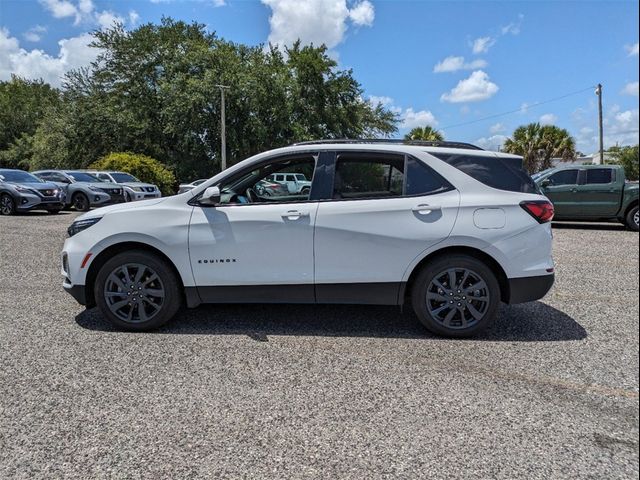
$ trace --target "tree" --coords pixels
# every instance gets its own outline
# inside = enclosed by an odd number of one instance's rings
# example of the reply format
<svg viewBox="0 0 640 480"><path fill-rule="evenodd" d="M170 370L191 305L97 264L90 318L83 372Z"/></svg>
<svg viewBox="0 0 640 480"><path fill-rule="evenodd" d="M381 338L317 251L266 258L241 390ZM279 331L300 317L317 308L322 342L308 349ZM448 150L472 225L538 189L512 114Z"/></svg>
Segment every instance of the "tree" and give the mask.
<svg viewBox="0 0 640 480"><path fill-rule="evenodd" d="M416 127L412 129L409 133L405 135L404 139L407 140L435 141L444 141L444 135L439 131L430 126L423 127Z"/></svg>
<svg viewBox="0 0 640 480"><path fill-rule="evenodd" d="M41 124L44 117L50 112L58 108L61 101L61 95L59 91L41 81L35 81L25 80L13 75L10 81L0 81L0 166L16 167L21 166L22 160L29 155L32 136Z"/></svg>
<svg viewBox="0 0 640 480"><path fill-rule="evenodd" d="M68 161L85 166L111 151L135 151L157 158L184 179L213 176L220 168L220 96L217 84L227 85L227 154L231 164L258 152L304 140L391 134L396 131L397 116L381 106L374 107L362 99L363 90L350 70L338 70L336 62L328 56L326 47L302 46L298 42L283 53L276 48L252 47L228 42L205 30L204 25L187 23L164 18L159 25L147 24L127 32L122 26L95 32L93 45L102 52L90 69L72 72L67 78L65 97L69 102L67 115L69 142Z"/></svg>
<svg viewBox="0 0 640 480"><path fill-rule="evenodd" d="M561 158L566 161L576 157L575 142L567 130L551 125L542 126L538 123L533 123L518 127L510 138L505 141L504 148L505 152L522 155L524 167L530 174L552 167L552 158Z"/></svg>
<svg viewBox="0 0 640 480"><path fill-rule="evenodd" d="M639 145L633 146L625 146L621 147L617 146L609 148L609 152L613 154L614 162L624 167L626 178L633 181L637 181L639 178L639 164L640 160L639 149Z"/></svg>
<svg viewBox="0 0 640 480"><path fill-rule="evenodd" d="M107 155L90 165L90 169L101 170L109 170L127 172L143 181L157 185L164 195L171 195L175 193L177 185L176 177L173 173L158 161L148 156L126 152L120 152Z"/></svg>

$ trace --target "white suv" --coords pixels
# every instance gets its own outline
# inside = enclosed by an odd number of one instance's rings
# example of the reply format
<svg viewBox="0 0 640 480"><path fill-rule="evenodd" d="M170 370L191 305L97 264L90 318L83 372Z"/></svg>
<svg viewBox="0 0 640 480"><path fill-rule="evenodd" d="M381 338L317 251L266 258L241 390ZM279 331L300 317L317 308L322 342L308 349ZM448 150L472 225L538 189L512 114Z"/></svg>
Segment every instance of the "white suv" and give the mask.
<svg viewBox="0 0 640 480"><path fill-rule="evenodd" d="M282 172L277 172L279 173L269 175L266 179L282 185L287 189L290 194L309 194L311 187L311 182L307 180L306 176L302 173Z"/></svg>
<svg viewBox="0 0 640 480"><path fill-rule="evenodd" d="M203 303L334 303L400 305L410 301L420 321L434 333L451 336L469 336L488 326L495 316L500 302L515 303L537 300L548 292L554 281L551 224L554 209L521 167L521 157L484 151L465 144L406 144L389 141L333 141L300 144L260 154L238 163L190 191L177 196L101 208L78 217L70 227L62 255L64 286L82 305L96 306L118 327L133 330L153 329L169 321L184 303L191 308ZM262 197L255 190L256 183L280 171L303 174L313 182L309 193Z"/></svg>

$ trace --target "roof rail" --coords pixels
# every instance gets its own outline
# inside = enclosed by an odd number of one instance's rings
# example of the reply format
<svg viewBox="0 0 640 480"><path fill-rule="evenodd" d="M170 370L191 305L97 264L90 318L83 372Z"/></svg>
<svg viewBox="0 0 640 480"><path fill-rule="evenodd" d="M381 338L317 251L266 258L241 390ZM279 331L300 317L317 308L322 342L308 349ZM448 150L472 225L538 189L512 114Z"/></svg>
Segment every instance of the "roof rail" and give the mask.
<svg viewBox="0 0 640 480"><path fill-rule="evenodd" d="M328 144L396 144L416 146L455 148L475 150L484 150L481 148L472 144L461 142L437 141L407 140L403 139L324 139L320 140L314 140L294 143L292 146Z"/></svg>

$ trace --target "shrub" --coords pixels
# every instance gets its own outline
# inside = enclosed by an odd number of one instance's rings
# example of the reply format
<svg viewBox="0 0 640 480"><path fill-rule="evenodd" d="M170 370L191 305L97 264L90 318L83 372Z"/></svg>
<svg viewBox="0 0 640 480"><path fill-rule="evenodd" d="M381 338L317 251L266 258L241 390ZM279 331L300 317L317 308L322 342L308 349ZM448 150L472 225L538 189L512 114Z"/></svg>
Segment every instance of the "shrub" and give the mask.
<svg viewBox="0 0 640 480"><path fill-rule="evenodd" d="M173 172L166 167L159 161L145 155L126 152L109 153L89 166L90 169L102 170L119 171L130 173L142 181L157 185L163 195L172 195L176 192L177 181Z"/></svg>

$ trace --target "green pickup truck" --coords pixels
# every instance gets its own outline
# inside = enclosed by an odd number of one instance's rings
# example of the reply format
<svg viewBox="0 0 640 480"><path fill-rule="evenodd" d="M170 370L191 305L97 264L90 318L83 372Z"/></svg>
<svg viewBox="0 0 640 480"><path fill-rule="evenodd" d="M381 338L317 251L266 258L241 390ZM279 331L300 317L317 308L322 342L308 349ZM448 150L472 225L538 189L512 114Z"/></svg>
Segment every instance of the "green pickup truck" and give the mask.
<svg viewBox="0 0 640 480"><path fill-rule="evenodd" d="M626 181L624 170L620 165L573 165L558 167L546 170L531 176L542 191L554 204L556 220L572 220L591 221L614 220L619 221L635 231L639 231L638 195L639 183Z"/></svg>

